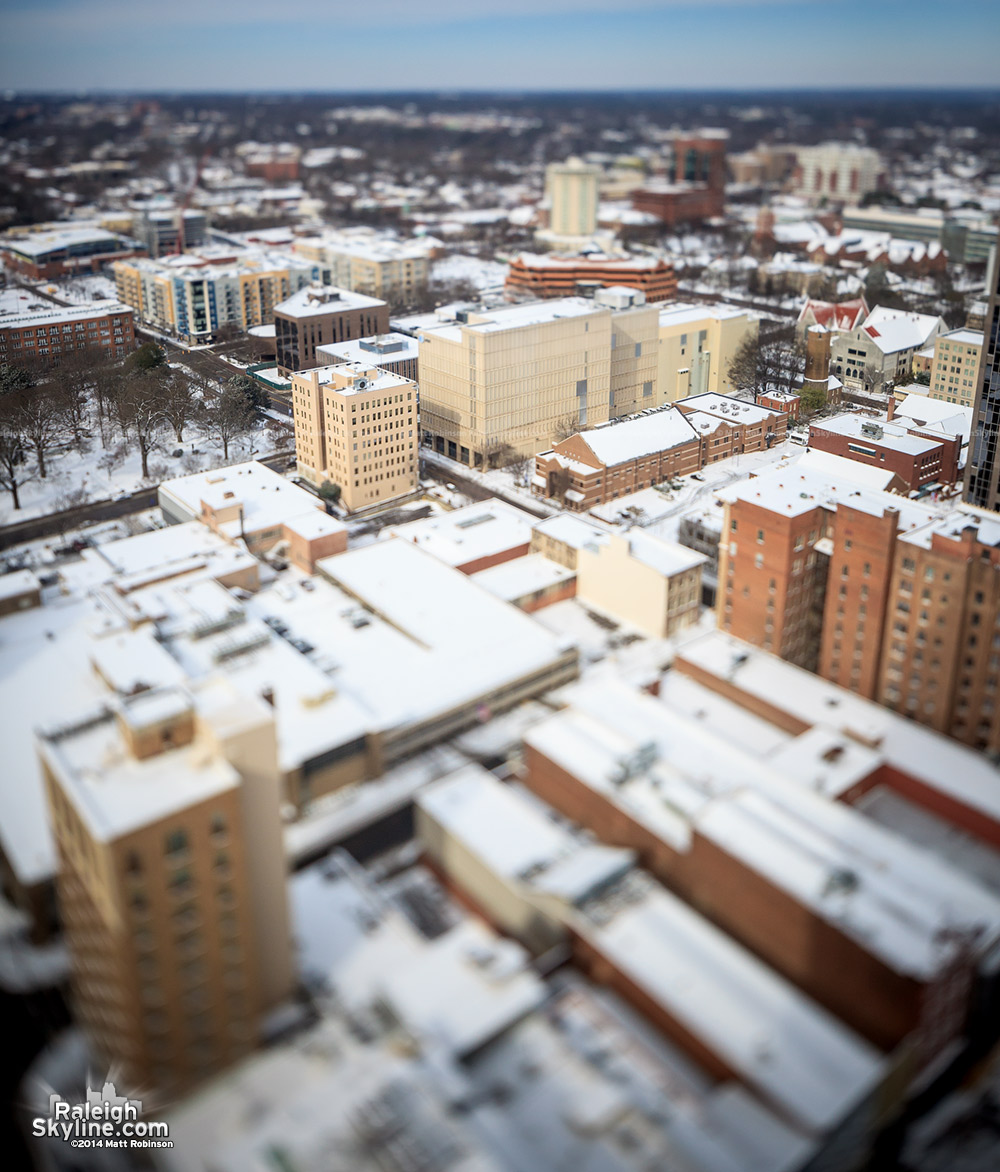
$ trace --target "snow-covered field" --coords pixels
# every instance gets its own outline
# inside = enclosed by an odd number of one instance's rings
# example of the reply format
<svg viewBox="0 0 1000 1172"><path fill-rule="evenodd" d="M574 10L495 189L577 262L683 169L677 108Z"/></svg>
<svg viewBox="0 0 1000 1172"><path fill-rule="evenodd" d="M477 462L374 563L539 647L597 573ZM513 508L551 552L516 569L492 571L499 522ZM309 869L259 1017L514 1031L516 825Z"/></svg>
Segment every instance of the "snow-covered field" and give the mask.
<svg viewBox="0 0 1000 1172"><path fill-rule="evenodd" d="M442 258L432 266L430 279L432 284L447 284L460 281L467 281L480 290L495 287L503 284L507 274L507 265L466 255L457 254Z"/></svg>

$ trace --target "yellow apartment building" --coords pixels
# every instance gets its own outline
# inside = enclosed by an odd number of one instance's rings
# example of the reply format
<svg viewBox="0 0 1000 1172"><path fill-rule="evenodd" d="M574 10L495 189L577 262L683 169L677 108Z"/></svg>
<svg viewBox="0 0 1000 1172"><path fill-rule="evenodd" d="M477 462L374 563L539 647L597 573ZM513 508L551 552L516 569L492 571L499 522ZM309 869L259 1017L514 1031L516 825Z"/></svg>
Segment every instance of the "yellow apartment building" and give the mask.
<svg viewBox="0 0 1000 1172"><path fill-rule="evenodd" d="M74 1005L96 1061L121 1070L127 1085L177 1094L235 1061L259 1043L262 1019L291 993L293 981L275 730L272 711L217 676L189 689L176 685L110 694L107 702L76 722L42 732L37 742L58 858L57 890L71 961ZM113 653L97 651L93 669L113 687L132 687L132 659L143 650L117 644Z"/></svg>
<svg viewBox="0 0 1000 1172"><path fill-rule="evenodd" d="M546 169L546 190L551 205L549 229L556 236L577 237L591 236L596 231L601 168L587 164L578 158L571 158L562 163L553 163Z"/></svg>
<svg viewBox="0 0 1000 1172"><path fill-rule="evenodd" d="M748 336L757 337L759 323L744 311L723 305L693 304L674 304L659 310L658 378L658 405L670 403L694 395L709 392L729 394L738 389L729 380L728 369L739 347Z"/></svg>
<svg viewBox="0 0 1000 1172"><path fill-rule="evenodd" d="M292 374L292 400L299 474L317 486L328 480L340 486L342 502L350 512L415 492L419 486L419 406L416 382L362 362L350 362Z"/></svg>
<svg viewBox="0 0 1000 1172"><path fill-rule="evenodd" d="M421 374L421 424L424 441L440 453L469 466L480 467L504 444L523 455L534 454L573 432L656 404L658 309L644 304L643 294L631 289L599 290L593 300L574 297L468 314L468 320L422 331L419 336L419 366Z"/></svg>

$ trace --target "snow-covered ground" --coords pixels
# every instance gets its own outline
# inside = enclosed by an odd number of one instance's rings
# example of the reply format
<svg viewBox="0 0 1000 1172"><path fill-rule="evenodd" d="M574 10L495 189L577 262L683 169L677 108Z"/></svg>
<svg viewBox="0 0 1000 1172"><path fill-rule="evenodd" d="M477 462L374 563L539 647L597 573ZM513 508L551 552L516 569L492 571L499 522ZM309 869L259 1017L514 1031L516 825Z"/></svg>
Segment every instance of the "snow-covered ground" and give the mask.
<svg viewBox="0 0 1000 1172"><path fill-rule="evenodd" d="M105 450L96 436L90 441L86 451L71 449L47 456L48 474L44 480L37 475L19 488L21 508L15 511L10 493L0 493L0 526L88 503L120 497L180 475L265 456L290 449L292 436L284 430L279 434L270 428L257 427L248 437L230 443L228 460L223 459L222 445L190 426L184 430L185 440L177 444L172 433L163 435L149 460L149 477L144 480L141 474L141 459L136 447L123 448L120 439L113 439Z"/></svg>

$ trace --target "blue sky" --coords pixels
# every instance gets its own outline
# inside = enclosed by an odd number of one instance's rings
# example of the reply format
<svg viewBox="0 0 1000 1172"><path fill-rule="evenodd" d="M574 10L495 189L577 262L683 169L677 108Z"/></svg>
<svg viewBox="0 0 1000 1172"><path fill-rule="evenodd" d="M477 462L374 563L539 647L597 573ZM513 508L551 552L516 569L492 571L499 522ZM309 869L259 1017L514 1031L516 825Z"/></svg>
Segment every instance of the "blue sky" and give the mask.
<svg viewBox="0 0 1000 1172"><path fill-rule="evenodd" d="M1000 87L1000 4L995 0L869 0L620 0L401 0L141 0L0 0L0 89L70 90L87 89L253 90L628 89L715 89Z"/></svg>

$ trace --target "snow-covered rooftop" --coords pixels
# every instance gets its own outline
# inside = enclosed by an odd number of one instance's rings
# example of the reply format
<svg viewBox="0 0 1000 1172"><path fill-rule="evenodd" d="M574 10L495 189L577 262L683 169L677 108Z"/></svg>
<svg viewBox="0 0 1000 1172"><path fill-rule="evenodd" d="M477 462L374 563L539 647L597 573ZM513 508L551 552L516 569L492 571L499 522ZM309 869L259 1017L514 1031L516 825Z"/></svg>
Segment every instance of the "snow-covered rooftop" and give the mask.
<svg viewBox="0 0 1000 1172"><path fill-rule="evenodd" d="M504 601L512 602L534 593L562 585L576 577L573 571L538 554L528 554L475 573L472 577L479 584Z"/></svg>
<svg viewBox="0 0 1000 1172"><path fill-rule="evenodd" d="M774 409L760 407L744 400L714 392L708 392L677 401L678 405L687 410L701 412L718 417L730 422L748 425L761 424L774 415Z"/></svg>
<svg viewBox="0 0 1000 1172"><path fill-rule="evenodd" d="M274 528L289 520L314 512L325 517L325 507L314 495L299 487L260 462L251 461L164 481L158 488L159 505L172 517L201 518L205 506L216 511L241 507L242 517L222 522L220 527L231 539L239 538L242 530L248 533ZM328 518L336 528L340 523Z"/></svg>
<svg viewBox="0 0 1000 1172"><path fill-rule="evenodd" d="M824 724L842 731L863 744L874 745L887 762L929 787L995 821L1000 821L1000 771L986 757L934 731L731 636L716 631L685 644L680 656L711 676L727 681L727 687L754 697L795 717L807 725Z"/></svg>
<svg viewBox="0 0 1000 1172"><path fill-rule="evenodd" d="M851 439L861 440L889 450L916 457L930 452L939 446L936 441L918 436L910 435L906 427L887 422L880 422L875 425L875 434L872 434L872 422L855 413L846 413L842 415L826 418L810 426L810 440L827 432Z"/></svg>
<svg viewBox="0 0 1000 1172"><path fill-rule="evenodd" d="M581 438L603 465L610 467L666 450L697 439L696 431L683 412L672 406L648 414L604 425L581 433Z"/></svg>
<svg viewBox="0 0 1000 1172"><path fill-rule="evenodd" d="M660 329L692 324L705 320L729 320L746 316L746 310L732 306L719 303L672 303L660 309L659 316Z"/></svg>
<svg viewBox="0 0 1000 1172"><path fill-rule="evenodd" d="M299 318L385 306L385 301L335 286L313 286L305 286L274 307L274 312L283 316Z"/></svg>
<svg viewBox="0 0 1000 1172"><path fill-rule="evenodd" d="M579 928L607 958L685 1029L734 1070L742 1081L808 1133L821 1134L838 1124L885 1076L885 1061L878 1052L735 942L663 888L652 885L624 907L602 911L597 919L578 916Z"/></svg>
<svg viewBox="0 0 1000 1172"><path fill-rule="evenodd" d="M587 544L606 537L605 530L571 514L562 513L533 524L533 532L578 550Z"/></svg>
<svg viewBox="0 0 1000 1172"><path fill-rule="evenodd" d="M537 522L535 517L501 500L494 498L416 521L390 527L383 531L387 537L396 537L415 544L448 565L459 567L483 558L506 554L530 543L532 526Z"/></svg>
<svg viewBox="0 0 1000 1172"><path fill-rule="evenodd" d="M762 754L735 742L717 725L673 709L670 698L655 699L622 685L596 681L575 686L564 693L573 707L526 731L525 742L647 826L674 850L685 854L695 833L707 838L898 971L928 981L952 961L955 932L982 933L982 944L1000 936L1000 902L958 873L871 824L859 812L829 799L856 781L872 775L884 758L858 744L853 755L833 727L821 725ZM830 748L831 774L817 793L814 788ZM849 872L850 887L837 880Z"/></svg>
<svg viewBox="0 0 1000 1172"><path fill-rule="evenodd" d="M861 325L860 329L885 354L893 353L908 349L917 350L924 346L940 331L943 324L939 317L876 306Z"/></svg>
<svg viewBox="0 0 1000 1172"><path fill-rule="evenodd" d="M316 347L316 355L326 366L350 362L359 362L375 366L417 359L419 351L418 342L412 337L395 331L367 338L331 343Z"/></svg>
<svg viewBox="0 0 1000 1172"><path fill-rule="evenodd" d="M28 310L14 314L0 314L0 329L11 328L20 329L25 327L58 325L84 321L105 316L124 315L130 317L134 314L134 309L130 306L114 301L104 301L61 307L48 304L44 309Z"/></svg>

